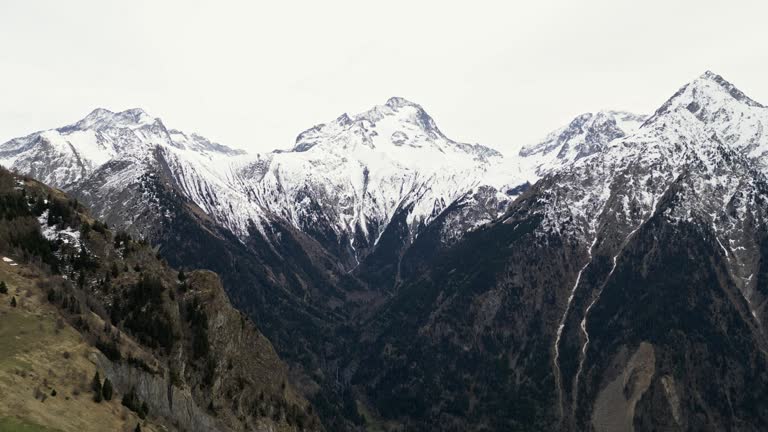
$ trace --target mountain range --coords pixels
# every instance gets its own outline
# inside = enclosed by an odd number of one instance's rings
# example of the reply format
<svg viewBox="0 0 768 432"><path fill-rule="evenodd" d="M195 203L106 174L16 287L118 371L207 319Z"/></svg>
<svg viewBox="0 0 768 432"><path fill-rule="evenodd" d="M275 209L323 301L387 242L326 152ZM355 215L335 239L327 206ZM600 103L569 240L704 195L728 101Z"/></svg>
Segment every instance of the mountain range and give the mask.
<svg viewBox="0 0 768 432"><path fill-rule="evenodd" d="M300 133L292 148L254 155L173 129L138 108L117 113L99 108L72 125L31 134L0 145L0 164L68 192L110 225L148 240L173 267L209 269L219 273L232 303L252 319L289 365L292 382L316 407L326 429L353 430L366 427L387 430L764 430L768 425L765 324L768 190L768 110L718 75L708 71L677 91L650 116L610 110L585 114L509 156L486 146L457 142L445 136L422 107L399 97L357 115L346 114Z"/></svg>

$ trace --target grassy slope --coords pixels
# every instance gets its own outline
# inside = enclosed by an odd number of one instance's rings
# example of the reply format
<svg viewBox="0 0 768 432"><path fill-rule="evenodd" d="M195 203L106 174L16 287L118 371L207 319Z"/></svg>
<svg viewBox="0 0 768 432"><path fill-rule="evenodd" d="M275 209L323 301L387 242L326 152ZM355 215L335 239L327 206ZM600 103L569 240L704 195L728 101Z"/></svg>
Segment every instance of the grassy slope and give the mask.
<svg viewBox="0 0 768 432"><path fill-rule="evenodd" d="M17 418L5 417L7 418L0 418L0 432L58 432L58 430L52 429L35 424L33 424Z"/></svg>
<svg viewBox="0 0 768 432"><path fill-rule="evenodd" d="M137 416L121 405L119 395L109 402L95 403L89 390L90 381L97 369L92 360L96 352L76 331L60 318L58 311L46 301L44 292L36 285L44 276L24 265L12 266L0 261L0 279L7 283L9 291L6 295L0 294L0 431L58 431L62 432L111 431L132 431L139 420ZM142 431L164 430L142 421ZM13 295L19 304L15 309L9 306ZM50 396L55 388L57 396Z"/></svg>

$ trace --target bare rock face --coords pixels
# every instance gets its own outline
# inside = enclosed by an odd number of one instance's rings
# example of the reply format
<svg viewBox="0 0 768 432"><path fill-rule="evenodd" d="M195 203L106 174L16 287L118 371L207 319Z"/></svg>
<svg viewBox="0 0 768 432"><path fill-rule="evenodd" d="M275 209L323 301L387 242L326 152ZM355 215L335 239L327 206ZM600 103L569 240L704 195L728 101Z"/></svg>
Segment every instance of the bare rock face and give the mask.
<svg viewBox="0 0 768 432"><path fill-rule="evenodd" d="M122 394L128 394L132 389L142 402L146 402L152 414L167 419L180 427L180 429L196 432L215 431L225 431L230 429L203 410L193 398L189 390L181 390L172 384L169 376L160 376L149 373L123 363L115 363L110 361L103 356L98 356L97 364L99 368L115 387L116 391Z"/></svg>
<svg viewBox="0 0 768 432"><path fill-rule="evenodd" d="M187 278L188 290L183 298L187 308L207 317L207 335L208 351L215 354L215 362L208 365L213 367L210 388L198 395L215 407L233 406L231 423L237 423L237 417L251 415L263 401L263 395L280 395L283 409L305 412L310 405L289 384L287 369L266 337L255 329L245 315L232 307L216 274L208 271L195 271ZM308 427L311 419L307 416L304 421ZM227 395L238 394L234 401ZM189 376L190 382L200 378ZM201 334L194 334L193 338L200 338ZM249 390L243 391L244 384Z"/></svg>

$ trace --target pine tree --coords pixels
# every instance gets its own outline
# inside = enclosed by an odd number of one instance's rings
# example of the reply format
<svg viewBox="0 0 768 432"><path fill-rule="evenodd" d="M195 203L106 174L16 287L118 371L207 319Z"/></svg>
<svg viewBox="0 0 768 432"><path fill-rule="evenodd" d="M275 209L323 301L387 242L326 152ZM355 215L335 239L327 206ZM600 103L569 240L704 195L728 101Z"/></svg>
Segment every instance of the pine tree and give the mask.
<svg viewBox="0 0 768 432"><path fill-rule="evenodd" d="M131 389L128 393L124 394L122 400L122 404L133 411L135 411L135 403L134 401L135 397L135 393L133 388L131 388Z"/></svg>
<svg viewBox="0 0 768 432"><path fill-rule="evenodd" d="M137 423L136 428L135 427L134 432L141 432L141 428L139 423Z"/></svg>
<svg viewBox="0 0 768 432"><path fill-rule="evenodd" d="M0 281L0 294L7 294L7 292L8 292L6 283L4 281Z"/></svg>
<svg viewBox="0 0 768 432"><path fill-rule="evenodd" d="M98 403L102 401L102 386L100 378L98 371L97 371L94 376L92 383L92 389L94 393L94 401Z"/></svg>
<svg viewBox="0 0 768 432"><path fill-rule="evenodd" d="M15 297L16 296L12 297L10 304L10 306L14 308L17 307L17 303Z"/></svg>
<svg viewBox="0 0 768 432"><path fill-rule="evenodd" d="M92 380L92 388L94 391L101 390L102 386L99 373L97 370Z"/></svg>
<svg viewBox="0 0 768 432"><path fill-rule="evenodd" d="M113 388L111 382L108 378L105 378L102 388L102 395L104 400L109 401L112 399L113 393Z"/></svg>

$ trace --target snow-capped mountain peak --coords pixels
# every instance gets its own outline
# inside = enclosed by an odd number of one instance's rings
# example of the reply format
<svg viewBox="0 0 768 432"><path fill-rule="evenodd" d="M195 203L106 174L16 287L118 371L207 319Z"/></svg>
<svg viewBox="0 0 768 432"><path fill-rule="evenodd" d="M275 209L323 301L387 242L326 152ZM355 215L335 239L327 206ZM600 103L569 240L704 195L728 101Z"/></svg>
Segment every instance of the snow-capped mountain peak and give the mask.
<svg viewBox="0 0 768 432"><path fill-rule="evenodd" d="M210 141L198 135L167 128L161 120L138 108L119 112L98 108L76 124L44 131L0 145L0 163L35 176L54 186L83 191L80 195L91 202L97 214L106 217L115 205L128 202L124 191L131 190L130 202L136 209L127 210L132 214L156 212L154 204L141 204L155 193L146 189L144 173L161 174L173 188L201 208L212 219L244 240L256 229L268 238L269 225L278 218L305 232L321 236L324 242L333 241L351 263L376 246L379 237L397 215L406 225L407 236L413 236L455 203L473 210L456 217L444 238L455 238L468 229L493 220L525 188L546 173L602 150L609 141L629 134L642 118L628 113L604 112L582 115L551 137L551 143L544 143L521 153L521 158L509 159L491 147L454 141L443 134L432 117L419 104L397 96L356 115L344 113L330 122L319 124L299 134L292 149L252 155ZM143 206L154 210L137 210Z"/></svg>
<svg viewBox="0 0 768 432"><path fill-rule="evenodd" d="M718 75L708 72L684 86L669 99L634 133L611 141L599 152L577 159L567 168L555 172L539 185L535 211L543 216L543 231L568 232L581 238L584 244L593 244L593 251L616 256L628 239L661 208L668 220L694 222L711 227L723 244L722 248L733 265L732 272L747 279L756 267L747 259L757 246L758 239L745 237L743 229L762 217L765 209L759 194L765 183L765 161L766 137L762 129L768 122L766 108L750 99ZM746 284L741 287L747 300L752 295L753 285ZM666 209L659 207L666 196L668 200Z"/></svg>
<svg viewBox="0 0 768 432"><path fill-rule="evenodd" d="M153 117L140 108L135 108L115 113L109 110L102 108L97 108L81 120L69 127L82 130L87 129L97 130L107 128L129 128L133 129L146 126L151 126L161 122L159 118ZM68 129L66 127L61 129Z"/></svg>
<svg viewBox="0 0 768 432"><path fill-rule="evenodd" d="M532 168L535 176L541 177L554 170L580 159L604 150L609 143L615 140L632 134L637 131L645 119L645 116L619 111L600 111L596 113L584 113L574 118L569 124L550 133L538 144L523 147L519 153L521 160Z"/></svg>
<svg viewBox="0 0 768 432"><path fill-rule="evenodd" d="M196 134L187 135L179 131L167 129L160 118L151 115L139 108L116 112L98 107L80 121L60 128L41 131L0 145L0 164L28 173L32 173L41 180L56 187L63 187L84 178L108 162L118 160L146 161L153 158L152 153L157 147L180 152L187 152L207 159L240 155L245 153L210 141Z"/></svg>
<svg viewBox="0 0 768 432"><path fill-rule="evenodd" d="M418 104L412 102L402 97L395 96L390 98L386 101L386 105L394 109L401 107L408 106L413 106L421 108Z"/></svg>
<svg viewBox="0 0 768 432"><path fill-rule="evenodd" d="M354 154L360 158L365 153L395 160L404 165L412 165L418 161L437 162L457 158L462 159L468 156L472 159L485 160L495 157L501 157L500 153L488 147L476 144L472 145L456 142L448 138L440 131L435 122L420 105L399 97L392 97L383 105L377 105L369 110L353 116L344 113L333 121L317 125L299 134L292 152L303 152L311 151L329 154L347 155Z"/></svg>
<svg viewBox="0 0 768 432"><path fill-rule="evenodd" d="M513 168L504 166L506 161L501 153L486 146L462 143L449 139L440 131L435 122L419 104L394 96L384 103L356 115L344 113L328 123L319 124L299 134L294 147L287 151L277 151L258 158L240 169L235 176L245 180L250 190L261 191L256 201L266 211L279 213L303 230L318 230L317 223L329 224L321 229L333 232L335 237L351 239L361 232L366 240L356 246L370 247L397 212L407 211L411 228L436 216L451 203L465 196L478 186L489 185L501 191L504 185L518 186L526 181L525 177ZM503 195L503 203L510 198ZM317 220L320 213L324 221ZM282 191L277 195L270 191Z"/></svg>
<svg viewBox="0 0 768 432"><path fill-rule="evenodd" d="M765 171L768 167L768 108L750 98L732 84L713 72L708 71L684 86L660 107L646 123L650 124L659 120L675 110L685 110L689 112L724 143L745 152L751 157L756 159Z"/></svg>

